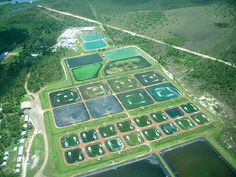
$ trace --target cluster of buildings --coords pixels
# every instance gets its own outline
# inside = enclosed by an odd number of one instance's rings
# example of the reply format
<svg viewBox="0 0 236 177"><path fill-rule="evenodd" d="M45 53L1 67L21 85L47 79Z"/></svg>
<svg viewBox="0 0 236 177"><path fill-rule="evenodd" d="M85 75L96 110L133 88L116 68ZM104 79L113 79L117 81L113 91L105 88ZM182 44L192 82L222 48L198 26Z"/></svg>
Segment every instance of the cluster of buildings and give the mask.
<svg viewBox="0 0 236 177"><path fill-rule="evenodd" d="M20 173L21 171L23 156L24 156L25 144L27 140L27 134L29 123L29 115L25 115L23 116L24 120L24 123L22 129L20 138L17 145L13 148L13 152L5 151L3 157L1 165L0 163L0 168L4 168L8 166L9 158L11 156L13 157L11 158L16 158L15 162L16 162L14 170L13 168L14 173Z"/></svg>
<svg viewBox="0 0 236 177"><path fill-rule="evenodd" d="M77 51L77 46L79 42L78 38L80 37L78 36L84 32L86 32L93 31L95 27L83 27L79 28L71 28L67 29L58 37L56 45L54 46L54 50L52 51L56 51L57 48L64 48L71 49L75 51Z"/></svg>

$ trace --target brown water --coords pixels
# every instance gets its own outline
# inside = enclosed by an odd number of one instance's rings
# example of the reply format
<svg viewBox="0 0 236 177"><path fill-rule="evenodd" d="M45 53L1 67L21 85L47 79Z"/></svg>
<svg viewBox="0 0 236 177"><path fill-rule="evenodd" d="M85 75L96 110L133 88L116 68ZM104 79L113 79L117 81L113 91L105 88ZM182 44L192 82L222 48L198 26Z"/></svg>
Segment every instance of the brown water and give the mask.
<svg viewBox="0 0 236 177"><path fill-rule="evenodd" d="M88 177L164 177L168 176L167 172L166 171L163 167L161 163L157 157L153 155L146 158L141 159L134 161L129 162L118 166L114 166L111 168L103 170L93 174L87 175L85 176Z"/></svg>
<svg viewBox="0 0 236 177"><path fill-rule="evenodd" d="M176 177L236 177L236 172L232 167L209 143L209 142L204 139L197 139L197 140L178 146L165 150L161 154L162 156L174 173Z"/></svg>

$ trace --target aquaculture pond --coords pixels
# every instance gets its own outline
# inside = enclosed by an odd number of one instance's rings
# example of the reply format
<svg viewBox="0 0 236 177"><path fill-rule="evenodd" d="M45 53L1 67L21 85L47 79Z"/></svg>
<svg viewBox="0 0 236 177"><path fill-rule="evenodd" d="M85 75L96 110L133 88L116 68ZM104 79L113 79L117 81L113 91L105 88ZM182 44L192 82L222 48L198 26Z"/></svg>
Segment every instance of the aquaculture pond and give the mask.
<svg viewBox="0 0 236 177"><path fill-rule="evenodd" d="M235 169L232 168L232 167L222 156L207 140L201 138L190 142L172 147L161 152L161 154L164 159L169 166L171 170L172 170L176 177L235 177L236 175Z"/></svg>
<svg viewBox="0 0 236 177"><path fill-rule="evenodd" d="M105 169L100 171L95 172L88 175L82 176L85 177L164 177L168 176L168 174L161 163L157 157L153 155L154 156L148 156L148 157L132 161L119 165L114 166L110 168Z"/></svg>

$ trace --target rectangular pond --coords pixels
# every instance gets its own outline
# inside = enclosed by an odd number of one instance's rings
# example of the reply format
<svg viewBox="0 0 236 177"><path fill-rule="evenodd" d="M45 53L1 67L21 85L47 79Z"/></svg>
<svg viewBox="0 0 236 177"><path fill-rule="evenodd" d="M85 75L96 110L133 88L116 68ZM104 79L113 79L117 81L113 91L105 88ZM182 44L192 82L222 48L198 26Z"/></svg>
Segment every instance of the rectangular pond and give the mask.
<svg viewBox="0 0 236 177"><path fill-rule="evenodd" d="M107 43L103 40L98 40L94 41L86 42L82 43L82 47L85 51L89 51L94 50L103 49L107 47Z"/></svg>
<svg viewBox="0 0 236 177"><path fill-rule="evenodd" d="M84 34L80 35L80 37L83 41L84 42L92 41L104 39L104 38L101 34L97 33L93 33L91 34Z"/></svg>
<svg viewBox="0 0 236 177"><path fill-rule="evenodd" d="M235 177L236 175L235 169L232 168L232 167L222 156L206 139L200 138L195 140L179 145L173 147L165 150L161 152L161 155L175 175L177 177Z"/></svg>
<svg viewBox="0 0 236 177"><path fill-rule="evenodd" d="M99 171L86 175L82 176L85 177L167 177L168 175L167 171L165 169L159 160L155 155L153 155L140 159L139 159L118 165Z"/></svg>

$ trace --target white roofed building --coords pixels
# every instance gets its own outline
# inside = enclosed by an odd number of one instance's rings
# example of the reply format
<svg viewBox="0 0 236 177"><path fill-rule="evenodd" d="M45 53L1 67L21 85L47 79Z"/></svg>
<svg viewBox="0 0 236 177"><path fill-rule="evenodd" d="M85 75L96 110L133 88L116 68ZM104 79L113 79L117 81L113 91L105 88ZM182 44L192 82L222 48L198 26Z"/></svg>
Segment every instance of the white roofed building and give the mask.
<svg viewBox="0 0 236 177"><path fill-rule="evenodd" d="M29 115L25 115L24 120L26 122L30 121L29 120Z"/></svg>
<svg viewBox="0 0 236 177"><path fill-rule="evenodd" d="M22 156L23 154L24 147L22 146L20 146L18 150L18 156Z"/></svg>
<svg viewBox="0 0 236 177"><path fill-rule="evenodd" d="M95 27L83 27L79 29L82 31L93 31Z"/></svg>
<svg viewBox="0 0 236 177"><path fill-rule="evenodd" d="M21 163L22 161L22 156L18 156L16 161L17 163Z"/></svg>
<svg viewBox="0 0 236 177"><path fill-rule="evenodd" d="M27 109L31 109L31 102L29 101L25 101L21 103L21 109L23 110Z"/></svg>

